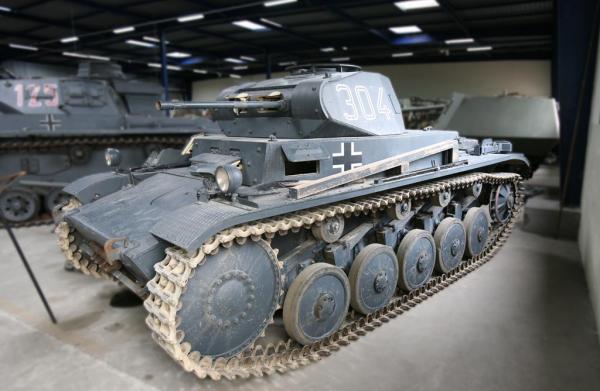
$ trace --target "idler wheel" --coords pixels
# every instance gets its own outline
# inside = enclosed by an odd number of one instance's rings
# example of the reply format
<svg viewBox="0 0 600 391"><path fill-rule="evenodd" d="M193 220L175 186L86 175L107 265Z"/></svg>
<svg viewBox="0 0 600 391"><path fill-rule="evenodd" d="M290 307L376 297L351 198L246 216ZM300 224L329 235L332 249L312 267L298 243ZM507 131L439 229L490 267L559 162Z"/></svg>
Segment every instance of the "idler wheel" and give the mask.
<svg viewBox="0 0 600 391"><path fill-rule="evenodd" d="M398 263L394 252L391 247L380 244L370 244L361 250L352 264L349 275L351 294L351 306L357 311L363 314L369 314L383 307L389 302L393 295L397 284L398 276Z"/></svg>
<svg viewBox="0 0 600 391"><path fill-rule="evenodd" d="M464 223L466 231L466 254L471 257L481 254L485 247L489 234L489 223L487 214L483 207L475 207L469 209L464 219Z"/></svg>
<svg viewBox="0 0 600 391"><path fill-rule="evenodd" d="M413 229L405 235L401 241L397 251L397 258L399 265L399 276L398 283L401 288L406 291L411 291L424 285L430 278L434 269L436 257L436 249L434 240L430 233L424 230L418 229Z"/></svg>
<svg viewBox="0 0 600 391"><path fill-rule="evenodd" d="M197 351L201 354L216 357L231 357L246 349L258 338L269 323L277 307L282 287L280 270L277 265L277 258L271 247L263 240L255 242L248 241L243 245L234 244L229 248L221 248L216 255L208 257L205 263L200 266L189 280L181 300L182 306L177 315L182 319L178 330L184 331L184 341L189 342L193 351Z"/></svg>
<svg viewBox="0 0 600 391"><path fill-rule="evenodd" d="M306 345L323 339L333 334L341 325L346 315L350 301L350 288L347 276L340 268L324 263L316 263L305 268L292 283L287 293L283 308L283 319L286 332L299 343Z"/></svg>
<svg viewBox="0 0 600 391"><path fill-rule="evenodd" d="M40 207L40 199L38 195L28 190L9 190L0 194L0 212L6 220L12 223L20 223L34 218L39 213Z"/></svg>
<svg viewBox="0 0 600 391"><path fill-rule="evenodd" d="M440 273L448 273L459 265L464 254L466 246L466 230L461 220L451 217L447 217L439 224L434 234L434 238L437 253L435 266L435 270Z"/></svg>
<svg viewBox="0 0 600 391"><path fill-rule="evenodd" d="M493 189L490 199L490 211L494 220L502 224L506 223L510 219L515 203L515 196L512 185L508 184L502 184Z"/></svg>
<svg viewBox="0 0 600 391"><path fill-rule="evenodd" d="M344 220L343 216L337 215L325 220L321 224L315 225L311 228L313 235L318 239L326 242L327 243L332 243L338 240L342 236L344 228Z"/></svg>

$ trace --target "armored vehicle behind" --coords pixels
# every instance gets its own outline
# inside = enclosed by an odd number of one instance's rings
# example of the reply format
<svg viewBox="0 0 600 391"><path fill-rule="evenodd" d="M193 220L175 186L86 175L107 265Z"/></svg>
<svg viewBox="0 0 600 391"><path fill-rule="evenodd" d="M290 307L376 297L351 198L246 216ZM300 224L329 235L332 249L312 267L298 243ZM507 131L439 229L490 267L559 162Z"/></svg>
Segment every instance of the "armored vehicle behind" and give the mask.
<svg viewBox="0 0 600 391"><path fill-rule="evenodd" d="M465 139L454 131L405 129L400 105L389 79L380 74L363 72L357 66L326 64L293 67L289 76L226 88L215 102L159 103L158 107L211 109L224 134L198 136L182 151L189 154L189 166L169 169L158 166L144 171L144 176L115 174L113 178L83 178L64 189L75 198L63 208L57 232L61 249L75 267L90 275L116 279L145 299L146 321L154 340L189 372L214 379L256 376L293 369L319 359L396 316L491 258L506 238L521 205L520 179L529 172L525 156L511 152L511 143ZM105 188L110 181L113 192L91 203L90 195Z"/></svg>
<svg viewBox="0 0 600 391"><path fill-rule="evenodd" d="M498 96L469 96L455 92L451 97L451 102L435 124L437 129L460 129L462 135L469 137L483 138L497 138L510 141L515 148L527 156L534 168L546 159L558 144L559 132L558 104L553 98L541 97L530 97L511 94L506 94Z"/></svg>
<svg viewBox="0 0 600 391"><path fill-rule="evenodd" d="M86 62L81 64L76 77L23 79L13 78L7 72L0 85L0 212L4 218L13 223L21 223L35 220L39 214L50 210L65 197L60 190L68 183L82 176L106 170L104 148L115 147L121 150L121 167L140 166L151 152L168 146L181 147L191 135L203 131L217 131L217 125L206 119L169 118L153 109L153 104L161 95L162 89L157 83L126 78L118 64Z"/></svg>

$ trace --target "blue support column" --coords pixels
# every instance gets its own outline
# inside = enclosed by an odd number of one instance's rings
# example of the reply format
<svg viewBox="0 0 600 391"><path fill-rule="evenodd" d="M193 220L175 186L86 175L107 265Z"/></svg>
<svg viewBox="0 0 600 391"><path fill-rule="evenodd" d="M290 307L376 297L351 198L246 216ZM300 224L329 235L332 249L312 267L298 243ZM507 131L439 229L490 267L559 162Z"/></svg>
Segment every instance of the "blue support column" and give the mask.
<svg viewBox="0 0 600 391"><path fill-rule="evenodd" d="M167 51L167 46L164 31L160 30L160 49L161 71L161 82L163 87L164 101L170 101L169 86L168 72ZM167 109L166 116L171 115Z"/></svg>
<svg viewBox="0 0 600 391"><path fill-rule="evenodd" d="M576 206L580 203L592 94L600 11L600 2L596 0L555 0L555 18L554 49L552 79L553 94L560 106L561 137L559 150L561 190L561 203L565 206Z"/></svg>

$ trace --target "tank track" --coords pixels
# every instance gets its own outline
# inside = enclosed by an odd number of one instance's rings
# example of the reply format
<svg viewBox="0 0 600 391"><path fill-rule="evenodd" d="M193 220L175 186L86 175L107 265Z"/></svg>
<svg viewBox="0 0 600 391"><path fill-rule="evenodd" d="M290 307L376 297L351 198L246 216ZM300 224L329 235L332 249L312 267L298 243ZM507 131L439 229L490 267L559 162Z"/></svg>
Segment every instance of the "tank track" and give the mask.
<svg viewBox="0 0 600 391"><path fill-rule="evenodd" d="M147 284L149 294L144 303L147 312L146 324L152 331L152 339L188 372L192 372L201 379L208 378L214 380L244 378L284 372L304 366L319 360L414 307L491 260L507 239L524 203L520 175L511 173L475 173L400 190L393 190L385 193L298 212L224 230L209 239L192 255L177 247L168 248L164 259L155 265L156 276ZM458 267L449 273L433 277L420 289L407 293L397 291L393 299L383 308L369 315L362 315L350 309L343 326L327 339L303 347L291 339L274 344L261 345L255 344L234 357L214 359L191 351L191 345L184 341L185 336L182 330L177 330L180 320L176 314L181 305L180 299L192 274L208 257L217 253L221 247L227 248L234 244L243 245L248 239L259 240L264 237L268 241L277 234L284 235L289 231L297 231L339 214L350 215L366 214L389 207L398 202L409 200L414 201L430 197L436 193L468 187L478 183L497 185L503 183L514 183L518 192L512 215L508 222L493 229L483 252L479 255L463 261ZM60 222L56 229L59 245L67 259L80 271L97 278L115 279L95 263L84 257L78 246L74 229L65 222ZM72 200L63 210L69 210L79 206L76 200Z"/></svg>
<svg viewBox="0 0 600 391"><path fill-rule="evenodd" d="M393 191L352 201L338 203L328 206L298 212L224 230L205 242L201 248L192 255L177 247L167 248L165 259L155 265L156 277L146 285L150 293L144 303L148 315L145 323L152 331L152 337L166 352L186 370L203 379L207 377L214 380L244 378L284 372L315 362L346 345L410 309L476 269L490 260L507 239L523 203L520 187L521 176L512 173L486 174L467 175L406 189ZM275 344L253 345L235 357L214 359L191 350L191 345L185 341L185 333L177 328L181 321L176 314L181 307L181 297L192 274L207 258L217 253L220 247L227 248L235 243L242 245L249 239L258 240L264 237L268 241L277 234L284 235L290 230L295 231L315 224L335 215L368 214L408 199L415 201L443 191L455 190L479 183L495 185L508 182L514 183L519 192L511 218L507 223L492 230L485 249L480 255L464 261L450 273L432 278L424 287L409 293L398 292L386 307L372 314L365 316L350 310L342 327L329 338L303 347L290 339Z"/></svg>
<svg viewBox="0 0 600 391"><path fill-rule="evenodd" d="M59 247L65 256L68 262L70 262L75 269L87 275L99 278L114 280L113 276L100 268L98 264L84 257L82 252L77 243L75 230L69 226L69 224L63 221L58 223L55 229L55 232L58 237L58 243ZM61 208L61 212L67 212L71 210L76 209L82 205L77 199L71 198L66 205Z"/></svg>
<svg viewBox="0 0 600 391"><path fill-rule="evenodd" d="M48 138L40 138L36 140L22 140L0 141L0 151L46 150L77 145L108 146L153 143L162 144L183 145L189 138L192 134L184 136L116 136L98 137L67 137L54 139Z"/></svg>

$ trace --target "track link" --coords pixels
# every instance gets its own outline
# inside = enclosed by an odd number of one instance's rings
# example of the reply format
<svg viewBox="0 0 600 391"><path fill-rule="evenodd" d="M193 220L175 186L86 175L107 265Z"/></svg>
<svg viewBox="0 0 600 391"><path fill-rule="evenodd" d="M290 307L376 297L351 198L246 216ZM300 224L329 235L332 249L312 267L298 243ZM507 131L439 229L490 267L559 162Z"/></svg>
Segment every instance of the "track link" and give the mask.
<svg viewBox="0 0 600 391"><path fill-rule="evenodd" d="M494 174L476 173L362 198L298 212L235 227L222 231L209 239L192 255L177 247L167 248L165 259L155 265L156 276L146 286L150 293L143 305L148 312L146 323L151 330L153 339L176 361L186 370L203 379L208 377L213 380L243 378L266 375L278 372L282 373L317 361L346 345L410 309L476 269L490 260L507 239L523 203L520 187L521 176L511 173L498 173ZM243 245L247 239L256 240L264 238L268 241L277 234L284 235L290 230L294 231L311 226L335 215L369 214L406 200L417 201L439 192L464 188L476 183L496 185L503 183L514 183L519 191L511 219L505 224L496 226L491 232L485 249L480 255L464 261L450 273L432 278L424 287L409 293L398 292L386 307L372 314L365 316L350 310L343 326L329 338L306 346L301 346L290 339L266 346L254 345L243 352L231 358L213 358L191 350L191 344L185 341L185 333L177 328L180 322L177 313L181 306L181 298L191 275L208 257L217 253L221 247L227 248L235 243Z"/></svg>

